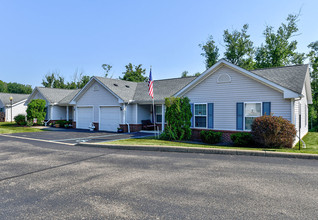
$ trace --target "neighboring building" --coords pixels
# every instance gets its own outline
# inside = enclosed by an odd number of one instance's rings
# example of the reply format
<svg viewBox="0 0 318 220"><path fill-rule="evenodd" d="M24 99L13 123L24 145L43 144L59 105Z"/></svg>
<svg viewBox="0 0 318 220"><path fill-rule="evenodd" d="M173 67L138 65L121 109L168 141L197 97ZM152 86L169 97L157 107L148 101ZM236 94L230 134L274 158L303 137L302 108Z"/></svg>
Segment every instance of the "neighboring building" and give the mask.
<svg viewBox="0 0 318 220"><path fill-rule="evenodd" d="M36 99L42 99L46 101L46 121L53 122L59 120L73 120L74 116L74 110L73 105L69 104L71 100L80 90L58 89L54 88L36 87L35 87L33 91L28 98L25 104L26 106L31 100Z"/></svg>
<svg viewBox="0 0 318 220"><path fill-rule="evenodd" d="M29 95L27 94L4 93L3 93L0 93L0 122L9 121L14 120L14 117L20 114L26 115L26 108L28 108L24 105ZM12 107L10 99L12 96ZM12 118L11 115L11 107L12 109Z"/></svg>
<svg viewBox="0 0 318 220"><path fill-rule="evenodd" d="M138 83L100 77L93 77L89 82L72 100L69 104L74 105L76 115L75 119L77 128L87 129L92 121L99 130L116 131L119 126L125 129L129 126L131 131L141 130L141 120L149 119L156 122L160 128L163 121L165 121L164 112L165 112L164 101L165 97L174 96L187 96L191 101L193 115L192 126L194 137L198 137L199 130L208 129L223 131L228 137L232 132L249 131L253 118L266 114L284 117L293 123L298 130L301 121L301 137L308 133L308 104L312 103L309 69L308 65L300 65L247 71L223 59L197 77L191 77L161 80L154 81L155 111L152 110L152 100L148 93L147 82Z"/></svg>

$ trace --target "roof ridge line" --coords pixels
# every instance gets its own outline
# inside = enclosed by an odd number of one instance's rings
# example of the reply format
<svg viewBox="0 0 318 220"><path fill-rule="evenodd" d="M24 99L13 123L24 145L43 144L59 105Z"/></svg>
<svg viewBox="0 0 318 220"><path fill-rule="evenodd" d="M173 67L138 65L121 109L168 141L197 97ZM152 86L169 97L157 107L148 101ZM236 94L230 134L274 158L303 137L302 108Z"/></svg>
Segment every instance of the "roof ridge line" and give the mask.
<svg viewBox="0 0 318 220"><path fill-rule="evenodd" d="M310 64L297 64L295 65L291 65L276 67L271 67L259 68L251 70L249 70L247 71L261 70L275 69L284 68L292 67L301 66L305 66Z"/></svg>

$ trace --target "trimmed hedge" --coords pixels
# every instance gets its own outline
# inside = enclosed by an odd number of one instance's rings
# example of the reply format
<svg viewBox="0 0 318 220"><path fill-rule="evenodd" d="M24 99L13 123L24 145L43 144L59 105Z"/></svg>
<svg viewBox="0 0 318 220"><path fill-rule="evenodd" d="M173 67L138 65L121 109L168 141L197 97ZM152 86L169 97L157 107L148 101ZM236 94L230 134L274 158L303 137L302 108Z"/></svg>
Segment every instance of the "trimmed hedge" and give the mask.
<svg viewBox="0 0 318 220"><path fill-rule="evenodd" d="M269 148L292 148L295 138L296 134L296 130L294 125L287 120L281 117L273 116L269 115L269 116L265 115L257 118L253 121L252 126L252 135L256 143L264 147Z"/></svg>
<svg viewBox="0 0 318 220"><path fill-rule="evenodd" d="M232 141L234 145L234 146L243 147L250 147L254 145L255 144L252 136L251 133L244 132L240 132L238 133L234 133L230 136Z"/></svg>
<svg viewBox="0 0 318 220"><path fill-rule="evenodd" d="M21 114L18 115L14 117L14 121L19 125L26 125L27 124L25 118L27 117L25 115Z"/></svg>
<svg viewBox="0 0 318 220"><path fill-rule="evenodd" d="M208 130L204 130L200 132L200 136L203 142L206 143L211 144L215 144L221 142L222 134L221 132L216 132Z"/></svg>

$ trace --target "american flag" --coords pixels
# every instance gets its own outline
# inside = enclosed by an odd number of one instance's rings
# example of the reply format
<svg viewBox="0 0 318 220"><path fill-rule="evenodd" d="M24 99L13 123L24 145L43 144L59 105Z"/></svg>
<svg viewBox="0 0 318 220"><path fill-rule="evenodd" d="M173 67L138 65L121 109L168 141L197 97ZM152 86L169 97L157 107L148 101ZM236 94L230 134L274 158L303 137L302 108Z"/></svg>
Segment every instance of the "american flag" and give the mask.
<svg viewBox="0 0 318 220"><path fill-rule="evenodd" d="M153 83L151 69L150 70L149 78L148 85L148 92L149 94L152 98L153 100Z"/></svg>

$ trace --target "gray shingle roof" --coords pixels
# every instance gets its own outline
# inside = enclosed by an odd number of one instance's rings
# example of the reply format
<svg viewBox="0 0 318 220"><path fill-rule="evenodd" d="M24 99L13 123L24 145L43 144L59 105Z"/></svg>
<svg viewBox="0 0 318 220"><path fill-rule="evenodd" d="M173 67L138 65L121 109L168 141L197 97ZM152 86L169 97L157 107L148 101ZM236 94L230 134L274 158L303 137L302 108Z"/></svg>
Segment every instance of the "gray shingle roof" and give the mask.
<svg viewBox="0 0 318 220"><path fill-rule="evenodd" d="M53 88L37 87L37 88L47 101L48 101L52 104L56 103L60 103L61 101L65 101L69 100L67 103L76 95L79 90L61 89Z"/></svg>
<svg viewBox="0 0 318 220"><path fill-rule="evenodd" d="M74 97L80 90L81 89L75 89L77 90L72 90L72 92L70 93L60 101L59 100L59 104L69 104Z"/></svg>
<svg viewBox="0 0 318 220"><path fill-rule="evenodd" d="M304 65L299 65L282 67L270 68L251 70L251 72L256 74L281 86L288 89L300 94L302 93L302 91L307 71L308 67L308 64Z"/></svg>
<svg viewBox="0 0 318 220"><path fill-rule="evenodd" d="M95 75L95 78L99 80L102 83L108 88L112 91L119 97L123 100L126 101L133 100L137 84L136 82L132 82L123 80L107 78L103 77L96 77Z"/></svg>
<svg viewBox="0 0 318 220"><path fill-rule="evenodd" d="M148 94L148 82L132 82L123 80L106 78L102 77L94 77L97 79L124 101L133 100L137 102L145 102L152 101L151 97ZM185 86L194 80L197 77L187 77L183 78L179 78L159 80L154 80L153 84L154 86L154 96L156 101L160 100L164 100L165 97L169 97L175 94Z"/></svg>
<svg viewBox="0 0 318 220"><path fill-rule="evenodd" d="M6 105L10 105L10 97L11 97L14 99L12 100L13 104L14 104L27 99L29 95L30 94L23 94L7 93L0 93L0 100L6 107Z"/></svg>
<svg viewBox="0 0 318 220"><path fill-rule="evenodd" d="M159 80L154 80L153 84L154 90L154 99L157 100L163 100L167 97L170 97L174 95L183 88L195 79L197 77L185 77L183 78L178 78ZM140 82L142 83L138 83L138 84L134 98L134 100L142 102L145 101L145 102L152 101L152 99L148 94L148 83L146 82Z"/></svg>

